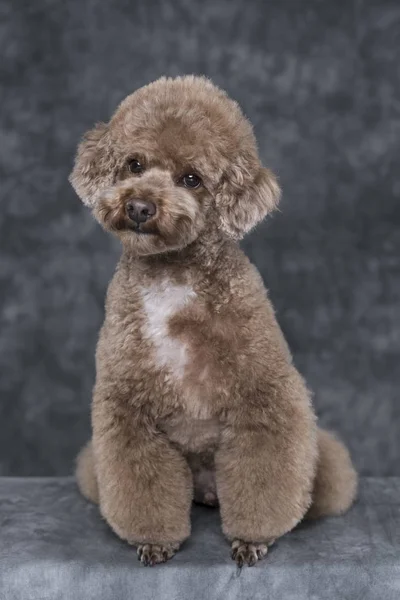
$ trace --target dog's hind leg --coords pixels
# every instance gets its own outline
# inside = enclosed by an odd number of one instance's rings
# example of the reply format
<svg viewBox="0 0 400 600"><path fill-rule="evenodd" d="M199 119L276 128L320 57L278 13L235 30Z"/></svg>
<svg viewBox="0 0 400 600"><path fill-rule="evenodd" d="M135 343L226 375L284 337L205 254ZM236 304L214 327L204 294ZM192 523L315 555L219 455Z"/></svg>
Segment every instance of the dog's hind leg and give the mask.
<svg viewBox="0 0 400 600"><path fill-rule="evenodd" d="M342 514L348 510L355 498L357 490L357 475L352 464L348 450L334 435L322 429L318 429L318 456L317 467L312 496L312 504L306 516L308 518L315 518L325 516Z"/></svg>
<svg viewBox="0 0 400 600"><path fill-rule="evenodd" d="M96 476L92 444L90 440L81 450L78 455L76 461L76 469L75 474L78 486L83 496L90 501L97 504L99 502L97 476Z"/></svg>

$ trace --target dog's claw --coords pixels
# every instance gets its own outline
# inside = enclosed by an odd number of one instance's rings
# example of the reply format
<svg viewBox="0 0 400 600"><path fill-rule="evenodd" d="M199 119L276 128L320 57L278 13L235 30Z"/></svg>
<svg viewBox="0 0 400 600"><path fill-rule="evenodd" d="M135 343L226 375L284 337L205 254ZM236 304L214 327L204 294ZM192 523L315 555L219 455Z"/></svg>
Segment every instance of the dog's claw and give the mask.
<svg viewBox="0 0 400 600"><path fill-rule="evenodd" d="M252 567L268 553L268 544L260 543L250 543L239 540L234 540L232 543L232 550L231 557L236 563L239 570L245 565Z"/></svg>
<svg viewBox="0 0 400 600"><path fill-rule="evenodd" d="M178 549L178 545L172 544L166 546L154 544L140 544L137 549L137 553L138 559L144 566L153 566L165 562L174 556L174 555Z"/></svg>

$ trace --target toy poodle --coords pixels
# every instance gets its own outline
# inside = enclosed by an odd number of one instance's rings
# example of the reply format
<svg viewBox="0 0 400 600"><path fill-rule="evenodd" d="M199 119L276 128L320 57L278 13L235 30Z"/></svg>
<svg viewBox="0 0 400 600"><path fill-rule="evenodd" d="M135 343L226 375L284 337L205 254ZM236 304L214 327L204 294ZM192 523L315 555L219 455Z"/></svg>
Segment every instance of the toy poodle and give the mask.
<svg viewBox="0 0 400 600"><path fill-rule="evenodd" d="M190 512L192 500L219 507L224 535L231 541L232 557L239 566L253 565L267 553L269 545L296 526L306 516L339 515L348 509L355 496L358 480L346 448L331 434L318 428L307 387L294 365L261 277L239 247L238 240L278 206L280 191L275 175L260 163L253 129L235 101L204 77L160 78L124 99L109 122L99 124L85 135L79 146L70 182L102 226L120 239L123 252L106 297L106 313L96 350L96 378L92 406L92 441L79 453L76 477L83 495L99 504L101 513L117 535L138 547L138 557L145 566L169 560L190 533Z"/></svg>

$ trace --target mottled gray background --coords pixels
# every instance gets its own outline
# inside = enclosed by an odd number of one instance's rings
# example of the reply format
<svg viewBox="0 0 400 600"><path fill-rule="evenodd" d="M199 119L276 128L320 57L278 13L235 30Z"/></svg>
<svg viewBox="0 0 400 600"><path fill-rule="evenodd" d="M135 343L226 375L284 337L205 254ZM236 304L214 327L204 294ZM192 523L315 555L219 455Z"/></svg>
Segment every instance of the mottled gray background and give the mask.
<svg viewBox="0 0 400 600"><path fill-rule="evenodd" d="M107 119L120 100L133 89L164 74L205 73L239 100L255 126L263 158L278 174L285 192L281 212L245 240L244 248L263 274L297 363L315 392L315 403L322 422L338 430L350 446L360 470L368 474L400 475L399 335L400 331L400 175L400 102L399 67L400 6L398 0L282 0L273 3L262 0L129 0L64 2L59 0L0 0L1 159L0 262L0 474L63 474L71 472L73 456L89 434L89 404L94 375L94 353L97 334L102 320L105 289L120 251L117 244L96 225L67 182L77 140L95 121Z"/></svg>

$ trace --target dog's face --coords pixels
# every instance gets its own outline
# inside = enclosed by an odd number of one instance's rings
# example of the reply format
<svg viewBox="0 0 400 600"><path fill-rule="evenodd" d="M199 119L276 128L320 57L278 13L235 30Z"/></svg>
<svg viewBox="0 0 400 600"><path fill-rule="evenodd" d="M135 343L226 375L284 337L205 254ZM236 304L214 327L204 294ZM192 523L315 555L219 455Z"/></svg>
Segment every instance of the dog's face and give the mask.
<svg viewBox="0 0 400 600"><path fill-rule="evenodd" d="M139 90L124 100L109 123L102 123L87 133L79 146L74 168L70 180L83 202L92 208L95 215L104 228L114 232L139 255L149 255L183 248L211 229L219 228L225 235L240 238L268 213L274 209L279 199L279 188L271 172L261 166L251 126L236 104L205 78L188 76L174 79L161 79Z"/></svg>

